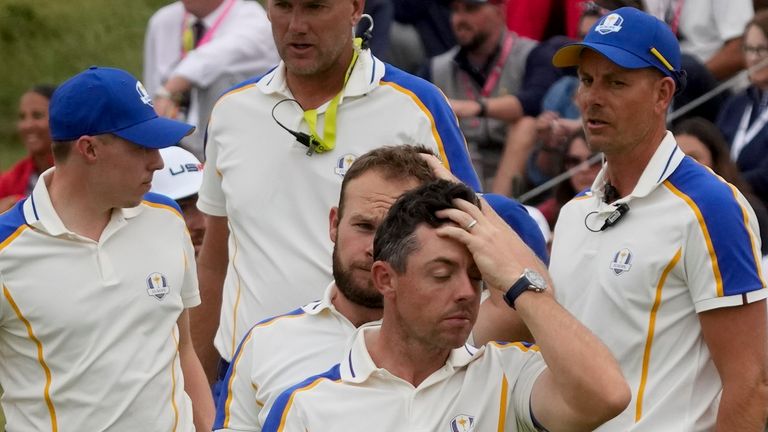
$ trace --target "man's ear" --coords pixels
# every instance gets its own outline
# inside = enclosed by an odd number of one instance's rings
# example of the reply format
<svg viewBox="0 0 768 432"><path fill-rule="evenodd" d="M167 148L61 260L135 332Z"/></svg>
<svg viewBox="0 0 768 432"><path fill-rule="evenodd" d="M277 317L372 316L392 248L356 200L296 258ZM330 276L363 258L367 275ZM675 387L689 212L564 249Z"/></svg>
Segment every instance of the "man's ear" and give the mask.
<svg viewBox="0 0 768 432"><path fill-rule="evenodd" d="M352 0L353 9L353 13L351 17L351 24L353 27L357 25L363 12L365 5L365 0Z"/></svg>
<svg viewBox="0 0 768 432"><path fill-rule="evenodd" d="M394 298L397 284L397 276L394 270L389 263L382 261L376 261L372 264L371 271L371 277L374 287L386 298Z"/></svg>
<svg viewBox="0 0 768 432"><path fill-rule="evenodd" d="M85 162L91 164L96 162L98 153L97 147L99 143L98 139L92 136L84 135L76 140L73 146L74 151L81 155L81 156Z"/></svg>
<svg viewBox="0 0 768 432"><path fill-rule="evenodd" d="M340 220L339 209L335 206L330 209L329 215L329 232L330 240L335 244L337 239L338 231L338 227Z"/></svg>
<svg viewBox="0 0 768 432"><path fill-rule="evenodd" d="M657 82L657 106L660 113L665 113L668 109L672 102L675 92L675 82L673 78L669 77L665 77Z"/></svg>

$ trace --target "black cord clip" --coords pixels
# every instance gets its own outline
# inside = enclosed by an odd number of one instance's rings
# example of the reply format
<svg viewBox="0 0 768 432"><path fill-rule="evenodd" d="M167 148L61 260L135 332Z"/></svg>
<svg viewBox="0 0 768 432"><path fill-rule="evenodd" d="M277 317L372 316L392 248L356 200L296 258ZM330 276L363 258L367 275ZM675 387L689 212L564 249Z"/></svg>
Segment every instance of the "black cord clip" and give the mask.
<svg viewBox="0 0 768 432"><path fill-rule="evenodd" d="M287 127L276 118L275 113L276 108L281 104L288 101L296 103L303 110L300 103L294 99L283 99L275 104L271 113L273 120L283 129L296 138L296 141L308 147L306 155L311 156L316 150L319 144L319 140L315 137L309 134L302 132L293 130Z"/></svg>

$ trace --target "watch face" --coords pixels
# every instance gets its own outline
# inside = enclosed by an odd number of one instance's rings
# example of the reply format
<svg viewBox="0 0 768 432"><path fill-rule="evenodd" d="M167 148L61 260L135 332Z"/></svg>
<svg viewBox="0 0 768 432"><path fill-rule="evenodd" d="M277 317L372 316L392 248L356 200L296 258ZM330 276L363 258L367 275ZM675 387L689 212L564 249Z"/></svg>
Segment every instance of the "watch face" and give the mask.
<svg viewBox="0 0 768 432"><path fill-rule="evenodd" d="M547 285L545 279L538 273L530 269L526 269L524 273L525 277L528 279L532 286L534 290L540 291L546 289Z"/></svg>

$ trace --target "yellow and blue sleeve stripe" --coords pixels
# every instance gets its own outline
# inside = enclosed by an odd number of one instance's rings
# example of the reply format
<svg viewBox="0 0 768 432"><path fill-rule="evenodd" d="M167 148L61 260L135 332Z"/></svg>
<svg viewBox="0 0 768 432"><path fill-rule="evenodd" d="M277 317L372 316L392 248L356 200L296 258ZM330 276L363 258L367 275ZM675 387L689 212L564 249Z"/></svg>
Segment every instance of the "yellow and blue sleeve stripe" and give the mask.
<svg viewBox="0 0 768 432"><path fill-rule="evenodd" d="M174 211L179 215L183 214L182 213L181 209L177 202L172 199L171 198L161 194L150 192L143 196L143 200L148 204L154 207L165 207L169 210Z"/></svg>
<svg viewBox="0 0 768 432"><path fill-rule="evenodd" d="M310 390L321 382L325 380L336 382L340 381L341 377L340 370L340 364L336 364L332 368L325 372L308 378L284 391L276 400L269 412L266 420L262 428L262 432L274 432L283 431L287 415L292 406L295 395L300 392Z"/></svg>
<svg viewBox="0 0 768 432"><path fill-rule="evenodd" d="M23 199L18 202L10 209L0 215L0 251L14 240L23 230L27 226L23 210L23 204L27 199Z"/></svg>
<svg viewBox="0 0 768 432"><path fill-rule="evenodd" d="M435 139L447 166L456 177L476 191L481 191L479 179L474 169L470 159L465 139L459 127L458 121L453 111L443 95L434 85L421 78L408 74L388 64L381 82L385 85L389 85L399 91L412 94L421 108L433 123L433 131L435 135Z"/></svg>
<svg viewBox="0 0 768 432"><path fill-rule="evenodd" d="M218 395L215 402L216 406L216 412L214 426L213 430L227 428L230 415L230 406L233 396L232 383L242 351L250 339L253 332L256 328L269 325L281 318L288 317L294 317L304 315L305 311L300 307L290 312L265 319L253 326L246 334L237 348L227 371L222 381L223 385L223 390Z"/></svg>
<svg viewBox="0 0 768 432"><path fill-rule="evenodd" d="M764 288L761 275L759 254L755 244L756 239L747 224L746 210L737 199L731 186L706 169L696 163L687 156L675 171L665 182L666 187L685 202L689 206L696 216L710 255L712 270L717 287L717 296L728 296L744 294Z"/></svg>

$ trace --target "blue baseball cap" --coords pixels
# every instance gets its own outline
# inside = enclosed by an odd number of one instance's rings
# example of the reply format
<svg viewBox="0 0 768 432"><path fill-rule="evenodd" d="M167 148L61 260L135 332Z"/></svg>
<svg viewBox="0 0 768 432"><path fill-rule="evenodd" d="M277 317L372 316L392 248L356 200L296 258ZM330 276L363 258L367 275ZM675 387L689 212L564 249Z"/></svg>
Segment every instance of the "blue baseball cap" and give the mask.
<svg viewBox="0 0 768 432"><path fill-rule="evenodd" d="M85 135L96 135L110 133L143 147L157 149L174 145L194 130L194 126L174 120L157 116L151 99L143 85L132 75L120 69L93 66L71 78L58 87L51 98L49 110L49 119L51 134L54 141L68 141L75 140Z"/></svg>
<svg viewBox="0 0 768 432"><path fill-rule="evenodd" d="M589 48L599 53L617 65L627 69L636 69L652 67L675 80L679 88L684 85L684 73L681 69L681 54L677 39L667 24L651 15L632 7L624 7L609 13L596 22L582 41L564 46L555 53L551 63L558 67L578 66L583 48Z"/></svg>

